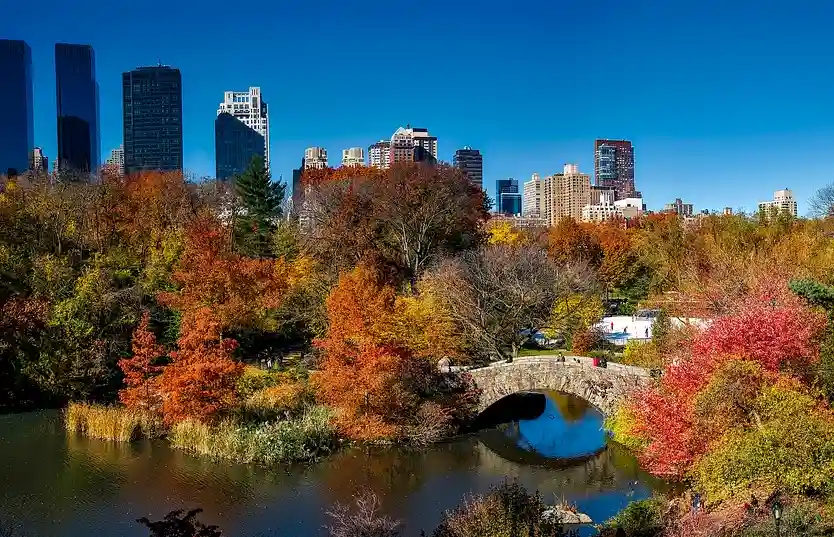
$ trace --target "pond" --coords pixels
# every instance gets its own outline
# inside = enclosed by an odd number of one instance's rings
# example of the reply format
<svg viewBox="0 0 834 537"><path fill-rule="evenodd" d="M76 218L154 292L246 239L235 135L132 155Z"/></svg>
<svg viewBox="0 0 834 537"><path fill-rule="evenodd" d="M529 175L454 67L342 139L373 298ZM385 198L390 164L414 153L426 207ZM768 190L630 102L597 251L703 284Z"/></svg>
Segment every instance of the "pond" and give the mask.
<svg viewBox="0 0 834 537"><path fill-rule="evenodd" d="M454 508L465 494L486 492L492 484L514 478L530 489L538 489L549 504L562 499L575 503L579 509L600 522L634 500L666 486L640 470L633 456L607 440L601 429L602 415L578 398L548 391L544 414L535 419L519 421L419 450L399 448L346 449L316 463L269 468L214 462L173 450L163 441L143 441L126 445L86 439L63 431L60 412L50 411L0 416L0 521L20 526L25 535L42 537L73 536L147 536L147 532L134 520L145 515L155 521L172 509L203 507L202 521L219 525L227 536L273 535L287 537L310 537L326 535L327 509L333 502L348 502L356 492L369 489L379 495L386 513L405 522L404 536L418 536L421 529L428 533L439 523L444 510Z"/></svg>

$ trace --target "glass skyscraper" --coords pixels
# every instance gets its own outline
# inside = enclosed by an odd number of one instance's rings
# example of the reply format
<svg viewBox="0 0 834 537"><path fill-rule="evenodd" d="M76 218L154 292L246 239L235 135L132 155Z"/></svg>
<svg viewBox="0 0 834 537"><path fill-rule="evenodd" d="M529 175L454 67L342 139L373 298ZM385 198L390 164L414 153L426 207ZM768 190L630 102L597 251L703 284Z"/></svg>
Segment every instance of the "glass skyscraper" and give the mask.
<svg viewBox="0 0 834 537"><path fill-rule="evenodd" d="M617 140L597 139L595 143L595 186L610 188L615 191L618 199L623 199L629 197L640 197L639 192L636 192L634 168L634 150L631 142L626 140Z"/></svg>
<svg viewBox="0 0 834 537"><path fill-rule="evenodd" d="M32 70L31 49L24 41L0 39L0 100L4 105L4 110L0 114L0 175L15 175L28 170L30 153L34 146Z"/></svg>
<svg viewBox="0 0 834 537"><path fill-rule="evenodd" d="M229 180L242 173L247 167L254 156L258 155L265 159L265 139L263 135L230 114L223 112L218 115L215 121L216 180Z"/></svg>
<svg viewBox="0 0 834 537"><path fill-rule="evenodd" d="M183 170L182 99L181 75L178 69L161 66L141 67L122 74L123 90L123 116L125 172L130 173L142 170L157 170L166 171Z"/></svg>
<svg viewBox="0 0 834 537"><path fill-rule="evenodd" d="M516 215L522 213L521 200L521 195L519 191L519 185L518 180L510 178L496 181L496 212L500 214L509 215Z"/></svg>
<svg viewBox="0 0 834 537"><path fill-rule="evenodd" d="M63 44L59 43L55 45L55 57L58 149L58 165L60 170L75 170L85 172L94 172L100 163L99 100L99 90L95 75L95 54L93 48L89 45Z"/></svg>

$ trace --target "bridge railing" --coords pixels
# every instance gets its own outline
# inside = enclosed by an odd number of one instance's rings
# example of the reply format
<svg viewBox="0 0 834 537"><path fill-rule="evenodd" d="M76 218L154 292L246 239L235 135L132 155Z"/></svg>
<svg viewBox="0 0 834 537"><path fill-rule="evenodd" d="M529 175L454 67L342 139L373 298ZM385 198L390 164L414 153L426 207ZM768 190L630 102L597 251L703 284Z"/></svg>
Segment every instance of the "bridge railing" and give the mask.
<svg viewBox="0 0 834 537"><path fill-rule="evenodd" d="M510 367L518 365L538 363L547 363L551 365L562 365L568 367L572 367L593 368L600 369L600 367L594 364L594 359L589 357L569 355L564 355L564 362L561 355L540 355L532 357L525 357L517 359L510 363L504 360L491 363L487 366L478 367L468 366L451 366L450 371L455 372L470 371L474 371L491 368ZM651 371L644 368L612 362L607 362L605 369L609 370L613 373L646 377L651 376Z"/></svg>

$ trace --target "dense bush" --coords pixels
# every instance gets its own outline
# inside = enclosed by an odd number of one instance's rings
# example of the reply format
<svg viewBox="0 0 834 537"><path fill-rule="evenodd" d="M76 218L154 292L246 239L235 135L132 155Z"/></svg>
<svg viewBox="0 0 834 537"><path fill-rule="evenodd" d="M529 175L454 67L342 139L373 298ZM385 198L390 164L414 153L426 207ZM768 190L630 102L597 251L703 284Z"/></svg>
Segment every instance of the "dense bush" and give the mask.
<svg viewBox="0 0 834 537"><path fill-rule="evenodd" d="M716 500L745 492L752 482L779 488L795 494L834 494L834 418L826 411L821 412L818 401L789 384L783 383L764 389L754 402L753 409L758 415L756 424L748 428L731 430L695 464L692 474L701 489Z"/></svg>
<svg viewBox="0 0 834 537"><path fill-rule="evenodd" d="M660 536L664 529L664 501L658 497L653 499L634 501L612 518L598 527L601 537L653 537Z"/></svg>
<svg viewBox="0 0 834 537"><path fill-rule="evenodd" d="M544 515L547 508L538 492L530 493L522 486L516 482L505 482L498 486L493 486L488 494L465 499L460 506L446 514L442 522L432 533L430 537L565 537L572 534L564 529L558 522Z"/></svg>

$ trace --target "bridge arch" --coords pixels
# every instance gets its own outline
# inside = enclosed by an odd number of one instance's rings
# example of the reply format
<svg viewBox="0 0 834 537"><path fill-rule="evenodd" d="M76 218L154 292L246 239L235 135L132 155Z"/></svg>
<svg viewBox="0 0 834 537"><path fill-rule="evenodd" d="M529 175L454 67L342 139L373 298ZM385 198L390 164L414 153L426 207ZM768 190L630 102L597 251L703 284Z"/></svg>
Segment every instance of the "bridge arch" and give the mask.
<svg viewBox="0 0 834 537"><path fill-rule="evenodd" d="M486 367L468 370L476 385L482 391L478 411L482 412L494 403L511 394L539 390L554 390L577 396L587 401L607 416L613 413L618 403L635 389L648 385L652 381L649 370L637 367L613 363L608 363L607 367L594 367L591 358L568 356L562 362L556 355L520 358L511 363L500 362Z"/></svg>

